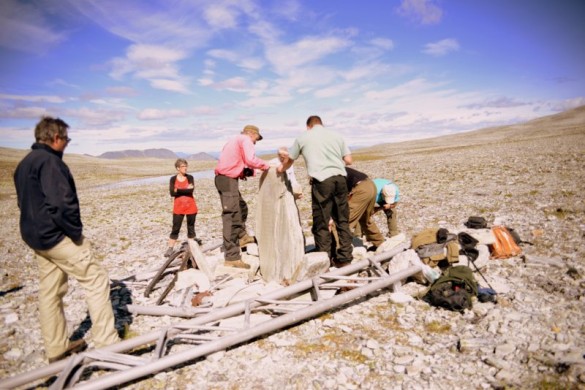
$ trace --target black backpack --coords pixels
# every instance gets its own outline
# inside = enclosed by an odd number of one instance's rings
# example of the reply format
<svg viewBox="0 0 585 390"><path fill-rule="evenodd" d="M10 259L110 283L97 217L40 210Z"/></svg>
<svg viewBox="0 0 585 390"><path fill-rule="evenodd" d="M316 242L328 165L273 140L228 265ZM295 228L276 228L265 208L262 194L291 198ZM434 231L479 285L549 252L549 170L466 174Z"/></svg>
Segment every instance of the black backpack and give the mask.
<svg viewBox="0 0 585 390"><path fill-rule="evenodd" d="M474 229L482 229L487 228L487 222L484 217L476 216L470 216L466 222L464 224L466 227Z"/></svg>
<svg viewBox="0 0 585 390"><path fill-rule="evenodd" d="M472 308L472 297L478 295L478 284L473 275L471 268L464 266L451 267L444 271L443 275L433 282L428 291L422 299L432 305L454 311L461 311Z"/></svg>

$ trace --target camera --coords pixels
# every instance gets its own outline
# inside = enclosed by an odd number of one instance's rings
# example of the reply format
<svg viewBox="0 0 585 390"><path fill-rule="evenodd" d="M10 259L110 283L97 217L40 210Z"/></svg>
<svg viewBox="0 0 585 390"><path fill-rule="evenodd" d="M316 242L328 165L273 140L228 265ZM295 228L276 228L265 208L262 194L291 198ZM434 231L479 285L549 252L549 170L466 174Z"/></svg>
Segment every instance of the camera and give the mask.
<svg viewBox="0 0 585 390"><path fill-rule="evenodd" d="M250 168L247 167L243 169L242 175L244 178L253 176L254 174L254 170Z"/></svg>

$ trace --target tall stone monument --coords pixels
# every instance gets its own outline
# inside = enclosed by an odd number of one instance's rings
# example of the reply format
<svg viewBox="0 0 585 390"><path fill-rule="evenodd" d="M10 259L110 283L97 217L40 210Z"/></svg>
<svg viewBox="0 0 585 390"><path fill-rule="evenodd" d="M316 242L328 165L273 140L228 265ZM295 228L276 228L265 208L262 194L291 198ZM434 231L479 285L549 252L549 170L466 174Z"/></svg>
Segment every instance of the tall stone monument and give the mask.
<svg viewBox="0 0 585 390"><path fill-rule="evenodd" d="M298 271L303 261L304 251L304 239L299 214L292 191L291 185L285 173L278 174L275 167L271 166L269 170L264 172L261 177L257 203L256 227L255 232L258 244L260 268L260 273L265 281L274 281L280 283L287 281L294 282L293 277Z"/></svg>

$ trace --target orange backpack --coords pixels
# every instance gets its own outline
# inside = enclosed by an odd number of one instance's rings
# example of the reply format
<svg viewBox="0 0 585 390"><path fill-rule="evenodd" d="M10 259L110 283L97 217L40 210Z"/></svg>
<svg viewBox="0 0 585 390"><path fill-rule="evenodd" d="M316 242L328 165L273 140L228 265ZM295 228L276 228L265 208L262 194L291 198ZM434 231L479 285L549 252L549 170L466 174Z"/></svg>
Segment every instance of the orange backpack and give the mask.
<svg viewBox="0 0 585 390"><path fill-rule="evenodd" d="M521 249L516 243L513 237L507 228L503 226L493 226L492 231L495 237L495 241L490 247L491 253L491 257L497 259L505 259L511 257L516 256L522 253Z"/></svg>

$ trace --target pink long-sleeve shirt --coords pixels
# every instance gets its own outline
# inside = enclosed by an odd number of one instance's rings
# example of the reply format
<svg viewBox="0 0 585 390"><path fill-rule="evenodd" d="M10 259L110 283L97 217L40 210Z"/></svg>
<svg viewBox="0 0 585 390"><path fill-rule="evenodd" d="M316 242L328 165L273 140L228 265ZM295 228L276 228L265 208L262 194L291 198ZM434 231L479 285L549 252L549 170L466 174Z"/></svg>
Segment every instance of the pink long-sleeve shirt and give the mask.
<svg viewBox="0 0 585 390"><path fill-rule="evenodd" d="M267 162L255 156L255 151L254 144L248 135L241 134L229 139L224 146L220 155L218 163L215 169L215 174L223 175L232 178L239 178L241 175L244 168L247 167L255 169L269 169Z"/></svg>

